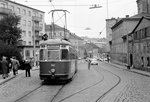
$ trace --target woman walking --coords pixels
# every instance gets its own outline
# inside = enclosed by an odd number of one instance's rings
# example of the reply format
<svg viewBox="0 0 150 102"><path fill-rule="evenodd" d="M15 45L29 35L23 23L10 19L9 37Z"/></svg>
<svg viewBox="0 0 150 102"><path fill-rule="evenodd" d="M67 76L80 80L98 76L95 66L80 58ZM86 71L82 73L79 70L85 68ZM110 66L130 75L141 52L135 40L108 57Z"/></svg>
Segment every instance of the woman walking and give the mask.
<svg viewBox="0 0 150 102"><path fill-rule="evenodd" d="M5 56L4 55L1 62L2 70L2 77L5 79L8 75L8 63Z"/></svg>

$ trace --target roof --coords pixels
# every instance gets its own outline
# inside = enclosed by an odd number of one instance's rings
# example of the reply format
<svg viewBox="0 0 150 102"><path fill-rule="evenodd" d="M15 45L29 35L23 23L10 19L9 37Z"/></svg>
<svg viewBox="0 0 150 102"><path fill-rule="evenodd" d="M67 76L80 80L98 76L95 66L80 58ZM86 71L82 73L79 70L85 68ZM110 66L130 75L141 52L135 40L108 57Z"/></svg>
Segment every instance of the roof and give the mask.
<svg viewBox="0 0 150 102"><path fill-rule="evenodd" d="M72 34L72 32L69 37L69 39L73 39L84 40L75 34Z"/></svg>
<svg viewBox="0 0 150 102"><path fill-rule="evenodd" d="M40 11L40 12L45 13L44 11L38 10L34 8L21 4L10 0L5 0L8 2L10 2L24 7L35 10Z"/></svg>
<svg viewBox="0 0 150 102"><path fill-rule="evenodd" d="M135 28L133 30L130 34L132 34L136 29L142 21L144 18L150 20L150 16L143 16L139 21Z"/></svg>
<svg viewBox="0 0 150 102"><path fill-rule="evenodd" d="M150 14L146 13L138 13L140 14L133 15L133 16L120 19L113 27L110 28L113 29L122 23L123 21L128 20L140 20L142 18L140 17L147 16L147 17L150 16Z"/></svg>
<svg viewBox="0 0 150 102"><path fill-rule="evenodd" d="M125 21L131 21L136 20L140 20L140 18L138 17L126 17L128 18L123 18L119 21L113 26L110 28L113 29L115 28Z"/></svg>
<svg viewBox="0 0 150 102"><path fill-rule="evenodd" d="M131 18L140 18L144 16L148 16L146 17L150 16L150 14L146 13L141 13L131 16Z"/></svg>
<svg viewBox="0 0 150 102"><path fill-rule="evenodd" d="M71 43L65 40L57 39L49 39L45 41L41 41L40 44L41 45L50 44L54 45L55 44L59 44L57 45L62 44L67 45L71 45Z"/></svg>

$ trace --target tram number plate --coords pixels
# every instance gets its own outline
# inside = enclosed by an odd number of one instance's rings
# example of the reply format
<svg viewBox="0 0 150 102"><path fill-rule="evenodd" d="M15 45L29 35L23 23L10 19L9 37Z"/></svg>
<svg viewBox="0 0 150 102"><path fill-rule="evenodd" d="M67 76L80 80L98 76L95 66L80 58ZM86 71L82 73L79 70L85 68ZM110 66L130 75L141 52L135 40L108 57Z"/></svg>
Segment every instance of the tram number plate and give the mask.
<svg viewBox="0 0 150 102"><path fill-rule="evenodd" d="M55 64L51 64L51 67L55 67Z"/></svg>

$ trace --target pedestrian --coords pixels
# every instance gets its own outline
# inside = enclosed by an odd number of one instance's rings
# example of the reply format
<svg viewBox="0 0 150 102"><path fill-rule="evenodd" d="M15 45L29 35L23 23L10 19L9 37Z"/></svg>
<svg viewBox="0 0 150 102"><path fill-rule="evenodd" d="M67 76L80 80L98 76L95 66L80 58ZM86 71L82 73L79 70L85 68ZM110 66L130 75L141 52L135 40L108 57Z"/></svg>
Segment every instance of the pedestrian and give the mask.
<svg viewBox="0 0 150 102"><path fill-rule="evenodd" d="M8 63L5 56L4 55L1 62L2 70L2 77L5 79L8 75L7 76L8 72Z"/></svg>
<svg viewBox="0 0 150 102"><path fill-rule="evenodd" d="M9 58L7 58L8 66L8 77L10 72L12 68L12 66L11 59Z"/></svg>
<svg viewBox="0 0 150 102"><path fill-rule="evenodd" d="M89 59L88 64L88 68L90 71L91 60Z"/></svg>
<svg viewBox="0 0 150 102"><path fill-rule="evenodd" d="M19 61L15 58L17 57L13 57L12 62L13 75L19 74L18 73L18 69L20 65Z"/></svg>
<svg viewBox="0 0 150 102"><path fill-rule="evenodd" d="M107 55L107 61L109 64L110 57L109 59L109 55Z"/></svg>
<svg viewBox="0 0 150 102"><path fill-rule="evenodd" d="M31 61L29 59L24 61L25 73L26 78L27 77L31 77L30 69L32 68L31 65Z"/></svg>

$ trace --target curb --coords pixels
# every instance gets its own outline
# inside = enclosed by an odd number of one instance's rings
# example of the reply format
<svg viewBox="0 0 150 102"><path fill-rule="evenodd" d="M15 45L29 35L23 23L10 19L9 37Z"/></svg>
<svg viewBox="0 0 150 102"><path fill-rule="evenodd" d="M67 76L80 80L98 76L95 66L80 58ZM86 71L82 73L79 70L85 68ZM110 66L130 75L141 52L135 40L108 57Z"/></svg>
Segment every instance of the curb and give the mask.
<svg viewBox="0 0 150 102"><path fill-rule="evenodd" d="M4 80L5 81L0 82L0 86L1 85L3 84L16 77L17 76L13 76L9 78Z"/></svg>
<svg viewBox="0 0 150 102"><path fill-rule="evenodd" d="M150 74L142 73L142 70L140 73L139 71L141 70L133 69L126 69L126 68L126 66L113 63L112 61L111 63L108 63L111 65L124 70L138 74L148 77L150 77ZM120 68L123 67L125 67L125 68ZM119 67L120 65L121 67ZM136 72L136 70L137 70L137 71ZM144 72L145 71L143 71L143 72Z"/></svg>

